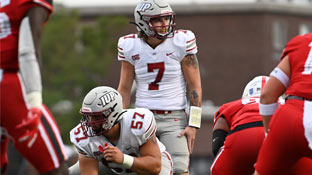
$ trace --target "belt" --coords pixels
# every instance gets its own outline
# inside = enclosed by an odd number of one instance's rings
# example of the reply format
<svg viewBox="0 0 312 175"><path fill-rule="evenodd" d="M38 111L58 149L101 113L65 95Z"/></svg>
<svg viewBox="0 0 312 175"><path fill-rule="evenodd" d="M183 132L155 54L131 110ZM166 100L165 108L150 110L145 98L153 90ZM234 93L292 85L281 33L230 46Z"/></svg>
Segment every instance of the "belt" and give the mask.
<svg viewBox="0 0 312 175"><path fill-rule="evenodd" d="M164 110L151 110L153 113L158 114L168 114L172 113L172 111Z"/></svg>
<svg viewBox="0 0 312 175"><path fill-rule="evenodd" d="M241 130L254 127L261 127L263 126L263 122L261 121L258 121L254 122L246 123L244 124L236 126L233 130L231 130L228 134L228 135Z"/></svg>
<svg viewBox="0 0 312 175"><path fill-rule="evenodd" d="M312 98L307 98L296 96L290 95L288 96L287 96L285 100L295 99L305 101L305 100L308 101L312 101Z"/></svg>

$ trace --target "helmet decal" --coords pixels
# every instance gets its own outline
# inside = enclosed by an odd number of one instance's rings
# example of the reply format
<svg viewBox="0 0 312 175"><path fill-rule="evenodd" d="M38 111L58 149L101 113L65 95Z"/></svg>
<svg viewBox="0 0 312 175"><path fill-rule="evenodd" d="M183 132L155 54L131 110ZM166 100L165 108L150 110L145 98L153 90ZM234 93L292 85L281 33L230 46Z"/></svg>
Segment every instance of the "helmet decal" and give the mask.
<svg viewBox="0 0 312 175"><path fill-rule="evenodd" d="M252 95L253 95L254 91L253 93L253 89L249 89L249 94Z"/></svg>
<svg viewBox="0 0 312 175"><path fill-rule="evenodd" d="M146 10L151 8L152 6L152 4L150 3L144 3L140 4L137 10L139 12L145 12Z"/></svg>
<svg viewBox="0 0 312 175"><path fill-rule="evenodd" d="M102 103L103 108L105 106L114 100L115 100L115 96L118 95L114 92L111 91L105 94L99 98Z"/></svg>

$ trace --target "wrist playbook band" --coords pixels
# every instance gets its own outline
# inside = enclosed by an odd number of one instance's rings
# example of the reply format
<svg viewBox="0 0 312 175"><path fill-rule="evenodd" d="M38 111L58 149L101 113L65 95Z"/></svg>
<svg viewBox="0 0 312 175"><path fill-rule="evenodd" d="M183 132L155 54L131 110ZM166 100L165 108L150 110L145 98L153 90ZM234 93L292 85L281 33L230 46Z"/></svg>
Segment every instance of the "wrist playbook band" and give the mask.
<svg viewBox="0 0 312 175"><path fill-rule="evenodd" d="M269 116L273 115L273 114L278 107L278 103L276 101L275 103L269 104L263 104L259 103L259 111L260 115L265 116Z"/></svg>
<svg viewBox="0 0 312 175"><path fill-rule="evenodd" d="M190 107L189 121L188 125L193 127L200 128L201 124L201 111L202 111L201 107L193 106Z"/></svg>
<svg viewBox="0 0 312 175"><path fill-rule="evenodd" d="M280 68L276 67L270 74L270 76L273 76L279 80L285 87L286 88L288 87L289 83L289 78Z"/></svg>
<svg viewBox="0 0 312 175"><path fill-rule="evenodd" d="M125 168L129 168L130 169L133 165L134 161L134 157L130 156L131 155L124 154L123 161L123 163L122 163Z"/></svg>

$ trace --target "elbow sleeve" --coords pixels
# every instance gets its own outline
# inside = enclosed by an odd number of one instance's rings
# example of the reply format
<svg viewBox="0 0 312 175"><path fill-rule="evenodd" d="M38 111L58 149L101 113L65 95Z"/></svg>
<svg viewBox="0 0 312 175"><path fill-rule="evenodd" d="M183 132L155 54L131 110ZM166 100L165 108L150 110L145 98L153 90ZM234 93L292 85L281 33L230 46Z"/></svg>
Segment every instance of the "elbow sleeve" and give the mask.
<svg viewBox="0 0 312 175"><path fill-rule="evenodd" d="M212 152L215 157L219 151L219 149L223 146L225 139L227 135L227 132L223 130L219 129L218 129L214 131L213 130L212 146Z"/></svg>

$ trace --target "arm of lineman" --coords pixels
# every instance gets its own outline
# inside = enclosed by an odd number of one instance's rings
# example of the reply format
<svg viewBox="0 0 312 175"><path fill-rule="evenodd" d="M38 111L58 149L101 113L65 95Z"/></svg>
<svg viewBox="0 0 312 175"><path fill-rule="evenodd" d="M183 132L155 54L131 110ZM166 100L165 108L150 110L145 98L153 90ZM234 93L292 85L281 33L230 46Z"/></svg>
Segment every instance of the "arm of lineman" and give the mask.
<svg viewBox="0 0 312 175"><path fill-rule="evenodd" d="M98 175L98 161L96 159L79 154L78 160L79 160L80 171L81 175Z"/></svg>
<svg viewBox="0 0 312 175"><path fill-rule="evenodd" d="M286 87L285 86L279 79L280 79L278 75L273 75L271 74L270 78L263 88L260 99L260 103L259 107L260 113L262 116L264 127L267 134L269 126L270 120L271 122L272 115L278 106L277 104L278 102L278 98L286 91ZM282 60L277 67L286 75L284 76L290 77L291 73L291 69L289 64L289 60L288 56L285 56Z"/></svg>
<svg viewBox="0 0 312 175"><path fill-rule="evenodd" d="M111 146L106 146L103 153L106 160L106 161L110 161L121 164L124 164L124 166L130 166L129 168L133 171L139 174L159 174L161 170L161 157L160 152L156 138L155 134L143 144L140 148L140 153L141 157L134 157L133 162L132 161L125 161L125 156L128 157L128 156L132 158L131 156L123 154L117 147Z"/></svg>
<svg viewBox="0 0 312 175"><path fill-rule="evenodd" d="M230 130L229 124L227 122L225 118L222 117L221 116L215 124L213 128L212 148L213 155L216 156L220 149L224 144L224 142L226 138L227 134Z"/></svg>
<svg viewBox="0 0 312 175"><path fill-rule="evenodd" d="M134 67L130 63L126 61L122 61L121 69L120 80L118 88L118 92L121 94L123 103L123 107L124 109L128 109L130 103L131 91L132 86L134 79Z"/></svg>
<svg viewBox="0 0 312 175"><path fill-rule="evenodd" d="M182 68L189 90L189 96L190 106L201 107L202 95L201 81L200 77L199 66L197 58L195 54L189 54L184 57L181 64L182 64ZM179 136L187 135L185 136L187 136L189 152L192 153L194 146L195 139L196 133L196 129L195 127L187 126L184 131L179 134ZM198 121L199 125L200 127L200 121Z"/></svg>

